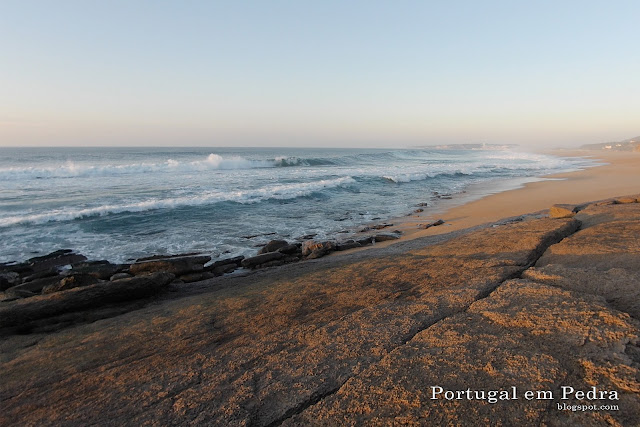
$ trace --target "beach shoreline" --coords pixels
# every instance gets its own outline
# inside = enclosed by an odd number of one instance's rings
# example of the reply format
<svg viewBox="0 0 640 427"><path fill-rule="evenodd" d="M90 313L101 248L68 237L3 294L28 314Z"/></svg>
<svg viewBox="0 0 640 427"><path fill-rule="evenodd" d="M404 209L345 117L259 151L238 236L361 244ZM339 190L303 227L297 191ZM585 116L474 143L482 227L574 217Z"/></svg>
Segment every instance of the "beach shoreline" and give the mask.
<svg viewBox="0 0 640 427"><path fill-rule="evenodd" d="M526 178L524 183L513 188L515 178L507 181L499 180L495 183L499 188L494 192L489 191L487 183L473 184L462 194L454 194L452 200L440 200L438 206L405 217L390 219L396 229L403 233L398 240L377 243L376 246L381 247L426 236L443 234L492 223L514 217L536 213L542 213L555 204L566 203L579 203L607 199L613 195L636 194L640 192L640 153L632 152L601 151L576 149L572 150L556 149L540 153L563 157L590 158L598 162L597 165L576 171ZM421 229L419 224L426 224L440 219L444 221L443 225ZM350 252L370 249L365 247L350 250ZM509 186L506 190L499 189L500 186Z"/></svg>

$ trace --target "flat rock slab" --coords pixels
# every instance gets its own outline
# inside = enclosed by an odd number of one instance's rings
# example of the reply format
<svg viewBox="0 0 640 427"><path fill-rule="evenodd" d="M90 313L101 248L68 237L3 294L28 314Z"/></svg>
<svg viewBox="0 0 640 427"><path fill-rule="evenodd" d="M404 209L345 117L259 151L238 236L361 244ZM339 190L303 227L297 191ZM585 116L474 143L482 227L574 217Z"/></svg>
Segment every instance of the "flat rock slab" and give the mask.
<svg viewBox="0 0 640 427"><path fill-rule="evenodd" d="M580 278L581 267L563 263L587 237L602 252L607 248L577 220L544 218L503 225L462 235L439 244L394 255L372 256L341 264L326 261L324 269L310 270L302 262L289 269L229 279L206 293L153 305L120 316L47 334L11 336L0 342L2 376L0 424L72 425L100 423L140 425L425 425L467 424L540 425L630 425L639 411L639 323L624 310L630 306L611 304L605 295L561 287ZM522 393L529 389L559 391L562 384L586 390L593 385L620 392L619 411L582 412L558 411L553 406L557 401L514 401L494 403L429 398L430 385L451 389L497 390L514 386ZM619 237L637 221L630 216L615 214L616 220L626 224ZM607 225L581 213L595 227ZM622 268L624 277L632 278L635 270ZM615 210L632 205L611 205L601 207ZM550 261L531 268L542 257ZM563 276L569 268L575 276Z"/></svg>

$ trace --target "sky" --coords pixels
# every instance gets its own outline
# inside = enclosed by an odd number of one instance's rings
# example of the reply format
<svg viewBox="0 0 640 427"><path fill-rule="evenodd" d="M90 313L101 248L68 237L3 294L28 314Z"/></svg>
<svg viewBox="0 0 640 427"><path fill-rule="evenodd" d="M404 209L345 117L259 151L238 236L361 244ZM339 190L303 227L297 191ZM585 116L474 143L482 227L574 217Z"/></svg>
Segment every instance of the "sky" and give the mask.
<svg viewBox="0 0 640 427"><path fill-rule="evenodd" d="M640 135L640 1L628 1L490 1L331 1L269 1L0 0L0 146L312 146L393 147L449 143L510 143L540 147L567 146L624 139Z"/></svg>

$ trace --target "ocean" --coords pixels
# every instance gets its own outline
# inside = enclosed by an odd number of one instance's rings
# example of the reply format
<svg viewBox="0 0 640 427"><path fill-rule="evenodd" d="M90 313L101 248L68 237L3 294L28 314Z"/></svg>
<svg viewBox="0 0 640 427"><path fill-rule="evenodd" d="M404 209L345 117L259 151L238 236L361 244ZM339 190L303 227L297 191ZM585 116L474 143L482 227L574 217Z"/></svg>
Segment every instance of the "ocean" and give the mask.
<svg viewBox="0 0 640 427"><path fill-rule="evenodd" d="M63 248L73 249L89 258L123 262L147 255L197 252L219 257L255 254L257 245L278 238L290 240L314 234L316 239L345 239L364 225L403 216L415 209L417 203L428 202L427 213L441 202L433 193L448 194L463 198L465 190L472 184L484 185L488 193L499 186L504 189L543 175L580 169L594 165L590 160L528 153L504 147L477 147L471 148L355 149L246 148L0 148L0 262L19 261Z"/></svg>

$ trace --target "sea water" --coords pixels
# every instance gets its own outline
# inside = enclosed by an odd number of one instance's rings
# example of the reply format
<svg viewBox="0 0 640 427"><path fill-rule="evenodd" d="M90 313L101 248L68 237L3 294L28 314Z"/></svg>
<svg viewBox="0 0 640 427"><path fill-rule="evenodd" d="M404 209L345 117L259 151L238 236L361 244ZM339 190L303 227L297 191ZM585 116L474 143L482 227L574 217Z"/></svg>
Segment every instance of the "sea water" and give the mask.
<svg viewBox="0 0 640 427"><path fill-rule="evenodd" d="M344 239L364 224L406 215L420 202L430 202L427 210L438 206L433 193L459 195L471 184L486 184L487 192L496 184L588 167L593 163L586 159L566 158L522 152L504 147L477 147L473 149L428 148L400 149L200 148L0 148L0 262L17 261L62 248L71 248L93 259L122 262L146 255L200 252L216 257L255 254L257 245L276 238L291 240L315 233L317 239Z"/></svg>

